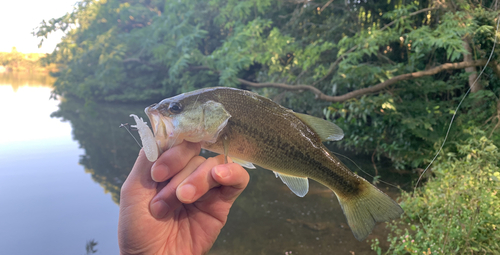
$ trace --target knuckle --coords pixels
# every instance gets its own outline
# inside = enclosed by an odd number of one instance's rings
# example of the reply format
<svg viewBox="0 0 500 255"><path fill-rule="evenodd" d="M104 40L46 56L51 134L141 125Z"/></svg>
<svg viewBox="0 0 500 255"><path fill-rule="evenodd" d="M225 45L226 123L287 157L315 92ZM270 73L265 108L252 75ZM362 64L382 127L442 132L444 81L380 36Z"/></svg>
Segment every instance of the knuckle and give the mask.
<svg viewBox="0 0 500 255"><path fill-rule="evenodd" d="M204 157L200 156L196 156L191 160L193 160L197 163L201 164L202 163L206 160Z"/></svg>

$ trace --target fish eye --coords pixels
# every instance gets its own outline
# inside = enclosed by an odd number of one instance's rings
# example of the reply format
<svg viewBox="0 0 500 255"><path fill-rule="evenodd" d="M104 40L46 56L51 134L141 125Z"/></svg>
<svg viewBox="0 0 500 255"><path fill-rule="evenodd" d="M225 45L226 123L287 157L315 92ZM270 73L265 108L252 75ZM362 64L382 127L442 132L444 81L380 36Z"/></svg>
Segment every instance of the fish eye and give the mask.
<svg viewBox="0 0 500 255"><path fill-rule="evenodd" d="M175 114L177 114L181 112L182 111L182 107L180 103L174 102L170 104L168 109L170 113Z"/></svg>

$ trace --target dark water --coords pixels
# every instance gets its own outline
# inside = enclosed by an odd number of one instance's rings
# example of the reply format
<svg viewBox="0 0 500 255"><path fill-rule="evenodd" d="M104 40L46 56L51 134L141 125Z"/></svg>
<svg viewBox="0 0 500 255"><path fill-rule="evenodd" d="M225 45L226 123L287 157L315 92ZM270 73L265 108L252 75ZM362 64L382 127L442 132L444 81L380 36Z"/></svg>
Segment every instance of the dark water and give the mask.
<svg viewBox="0 0 500 255"><path fill-rule="evenodd" d="M149 103L138 105L85 103L67 98L58 101L49 99L51 81L40 77L14 77L0 74L0 109L2 117L0 143L0 246L5 254L85 254L85 243L94 238L97 242L98 254L118 254L116 235L118 212L119 191L136 158L139 147L127 132L118 126L122 123L133 122L128 114L134 113L144 118L143 108ZM370 249L370 242L358 242L351 233L335 196L327 188L312 181L309 193L303 198L296 197L272 172L261 169L249 170L251 178L250 184L233 206L227 223L209 254L375 254ZM373 167L369 157L350 155L365 171L373 173ZM383 224L379 224L369 238L377 237L384 242L387 234ZM398 176L384 174L384 168L378 165L383 180L402 183ZM394 198L397 194L397 189L380 184L378 186ZM31 245L24 245L28 239ZM204 156L212 155L205 152Z"/></svg>

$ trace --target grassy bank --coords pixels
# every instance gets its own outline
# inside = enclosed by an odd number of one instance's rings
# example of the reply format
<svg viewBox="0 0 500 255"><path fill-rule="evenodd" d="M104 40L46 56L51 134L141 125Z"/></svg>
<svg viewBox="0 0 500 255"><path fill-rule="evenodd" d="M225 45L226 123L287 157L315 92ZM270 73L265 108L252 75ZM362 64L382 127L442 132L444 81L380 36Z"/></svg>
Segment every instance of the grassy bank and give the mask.
<svg viewBox="0 0 500 255"><path fill-rule="evenodd" d="M486 136L481 130L466 130L465 132L470 135L467 140L454 143L456 152L446 152L432 168L433 177L422 187L417 189L415 193L403 193L401 204L405 212L401 220L392 222L388 226L391 230L388 240L391 246L387 254L500 254L500 233L499 229L500 225L500 172L499 163L500 153L498 149ZM380 240L374 239L372 247L378 254L382 253L378 244Z"/></svg>

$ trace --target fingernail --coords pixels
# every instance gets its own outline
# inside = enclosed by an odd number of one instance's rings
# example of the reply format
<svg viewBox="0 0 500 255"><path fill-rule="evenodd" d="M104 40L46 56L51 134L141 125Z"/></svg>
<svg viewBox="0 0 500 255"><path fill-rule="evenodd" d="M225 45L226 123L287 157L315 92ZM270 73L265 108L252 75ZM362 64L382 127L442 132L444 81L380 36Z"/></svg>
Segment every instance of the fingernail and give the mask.
<svg viewBox="0 0 500 255"><path fill-rule="evenodd" d="M224 178L230 175L231 173L231 171L227 166L221 165L215 167L215 174L219 176L220 178Z"/></svg>
<svg viewBox="0 0 500 255"><path fill-rule="evenodd" d="M158 164L157 166L156 162L152 167L151 174L152 179L156 182L161 182L165 180L168 175L169 170L167 166L162 164Z"/></svg>
<svg viewBox="0 0 500 255"><path fill-rule="evenodd" d="M150 209L153 216L154 217L158 219L164 218L169 209L168 205L162 200L158 200L152 204Z"/></svg>
<svg viewBox="0 0 500 255"><path fill-rule="evenodd" d="M180 200L183 202L191 202L193 199L196 193L196 187L190 184L186 184L180 187L179 186L178 192L177 192L179 200Z"/></svg>

